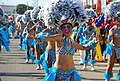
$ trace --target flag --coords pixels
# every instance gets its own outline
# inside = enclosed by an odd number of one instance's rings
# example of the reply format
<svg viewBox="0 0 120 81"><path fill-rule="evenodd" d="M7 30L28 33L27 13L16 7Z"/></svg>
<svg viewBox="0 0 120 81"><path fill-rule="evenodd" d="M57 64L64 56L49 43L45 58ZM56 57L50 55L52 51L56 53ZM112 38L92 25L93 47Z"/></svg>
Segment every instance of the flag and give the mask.
<svg viewBox="0 0 120 81"><path fill-rule="evenodd" d="M101 0L97 0L97 8L96 9L97 13L101 13L102 12L101 9Z"/></svg>

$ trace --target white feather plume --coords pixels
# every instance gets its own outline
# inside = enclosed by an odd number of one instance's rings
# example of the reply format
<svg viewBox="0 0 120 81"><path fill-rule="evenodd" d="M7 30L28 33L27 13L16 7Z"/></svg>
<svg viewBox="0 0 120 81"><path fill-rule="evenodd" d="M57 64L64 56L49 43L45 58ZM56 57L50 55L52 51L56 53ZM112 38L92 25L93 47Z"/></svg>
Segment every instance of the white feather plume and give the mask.
<svg viewBox="0 0 120 81"><path fill-rule="evenodd" d="M83 23L86 21L87 17L86 18L86 13L84 8L80 1L81 0L56 0L53 2L51 2L46 5L45 4L44 14L43 12L45 23L47 26L54 25L59 25L60 27L61 23L61 21L60 23L62 16L63 16L67 17L65 18L69 20L69 24L70 22L71 24L76 22Z"/></svg>
<svg viewBox="0 0 120 81"><path fill-rule="evenodd" d="M105 14L107 16L105 17L112 18L113 18L117 16L116 14L119 12L120 12L120 0L115 0L117 1L114 1L108 4L106 10Z"/></svg>

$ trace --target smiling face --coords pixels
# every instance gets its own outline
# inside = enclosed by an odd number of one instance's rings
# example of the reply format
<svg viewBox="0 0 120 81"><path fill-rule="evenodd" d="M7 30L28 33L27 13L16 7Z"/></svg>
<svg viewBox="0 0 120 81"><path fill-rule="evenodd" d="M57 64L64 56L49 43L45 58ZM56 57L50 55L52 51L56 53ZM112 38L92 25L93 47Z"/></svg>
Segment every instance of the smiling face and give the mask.
<svg viewBox="0 0 120 81"><path fill-rule="evenodd" d="M65 37L69 37L71 35L72 31L72 25L68 23L67 23L61 26L61 28L62 32Z"/></svg>

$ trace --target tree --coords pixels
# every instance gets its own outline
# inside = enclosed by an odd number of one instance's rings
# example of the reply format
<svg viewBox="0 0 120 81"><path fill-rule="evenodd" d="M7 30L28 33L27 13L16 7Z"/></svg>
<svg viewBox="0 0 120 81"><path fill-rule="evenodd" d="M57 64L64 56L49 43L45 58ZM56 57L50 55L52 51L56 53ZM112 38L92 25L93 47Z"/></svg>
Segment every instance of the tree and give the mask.
<svg viewBox="0 0 120 81"><path fill-rule="evenodd" d="M24 14L25 10L26 12L28 8L28 10L33 9L33 7L28 6L24 4L18 4L17 7L16 11L18 15L19 14Z"/></svg>

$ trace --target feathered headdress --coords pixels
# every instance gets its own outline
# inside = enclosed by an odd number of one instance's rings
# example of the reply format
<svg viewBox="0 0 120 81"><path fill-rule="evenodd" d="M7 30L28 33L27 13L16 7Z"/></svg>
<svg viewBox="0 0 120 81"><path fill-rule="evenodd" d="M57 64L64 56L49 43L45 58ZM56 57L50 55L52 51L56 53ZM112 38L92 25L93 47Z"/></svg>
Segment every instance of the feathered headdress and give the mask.
<svg viewBox="0 0 120 81"><path fill-rule="evenodd" d="M36 20L38 17L39 13L41 10L41 6L37 6L33 8L35 9L32 10L32 12L31 16L32 20Z"/></svg>
<svg viewBox="0 0 120 81"><path fill-rule="evenodd" d="M4 13L1 7L0 8L0 20L3 18L4 14Z"/></svg>
<svg viewBox="0 0 120 81"><path fill-rule="evenodd" d="M22 17L22 15L18 15L15 19L15 21L16 23L21 21Z"/></svg>
<svg viewBox="0 0 120 81"><path fill-rule="evenodd" d="M117 1L114 1L108 4L106 10L105 15L106 13L106 17L111 19L117 17L117 13L120 12L120 0L115 0Z"/></svg>
<svg viewBox="0 0 120 81"><path fill-rule="evenodd" d="M89 17L87 18L91 18L97 16L96 12L92 9L85 9L86 11L86 15Z"/></svg>
<svg viewBox="0 0 120 81"><path fill-rule="evenodd" d="M86 18L86 13L84 8L80 1L81 0L58 0L51 3L47 3L49 4L45 5L44 14L43 12L45 23L48 27L49 27L54 25L59 27L64 23L60 22L63 20L67 20L67 24L68 23L74 24L76 22L81 23L81 24L85 22L87 17Z"/></svg>
<svg viewBox="0 0 120 81"><path fill-rule="evenodd" d="M32 12L32 10L27 10L23 15L22 19L24 23L30 22L32 20L31 16Z"/></svg>
<svg viewBox="0 0 120 81"><path fill-rule="evenodd" d="M43 17L44 7L41 7L41 8L38 14L37 19L40 19L38 20L45 18Z"/></svg>

